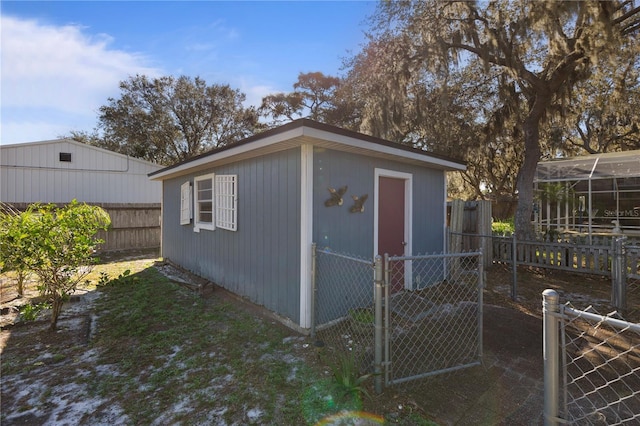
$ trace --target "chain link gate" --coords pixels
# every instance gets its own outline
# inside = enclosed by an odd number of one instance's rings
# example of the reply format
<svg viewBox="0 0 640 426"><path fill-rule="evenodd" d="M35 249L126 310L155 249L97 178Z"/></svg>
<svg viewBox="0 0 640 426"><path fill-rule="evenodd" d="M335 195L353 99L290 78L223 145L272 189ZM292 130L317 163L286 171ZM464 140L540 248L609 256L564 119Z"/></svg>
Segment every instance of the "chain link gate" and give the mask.
<svg viewBox="0 0 640 426"><path fill-rule="evenodd" d="M391 385L479 365L482 357L482 322L483 260L481 251L465 253L398 257L385 256L384 336L385 384Z"/></svg>
<svg viewBox="0 0 640 426"><path fill-rule="evenodd" d="M333 363L345 354L353 357L362 373L375 373L375 391L381 393L383 381L386 386L479 365L482 357L482 301L483 279L482 256L480 252L402 257L377 256L374 261L334 252L328 248L320 249L313 245L313 291L312 336L325 347L326 360Z"/></svg>

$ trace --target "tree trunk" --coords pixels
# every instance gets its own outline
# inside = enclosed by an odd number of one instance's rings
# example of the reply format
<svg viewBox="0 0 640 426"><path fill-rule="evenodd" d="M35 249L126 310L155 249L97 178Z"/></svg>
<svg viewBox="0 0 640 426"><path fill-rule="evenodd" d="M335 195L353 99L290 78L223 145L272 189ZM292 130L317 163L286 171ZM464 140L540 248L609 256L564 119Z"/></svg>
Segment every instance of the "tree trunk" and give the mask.
<svg viewBox="0 0 640 426"><path fill-rule="evenodd" d="M523 126L525 147L524 160L519 173L517 181L518 201L515 218L515 226L516 238L519 240L528 240L533 239L533 228L531 222L531 216L533 209L533 183L538 162L540 158L539 131L539 126L541 115L539 112L541 102L537 99Z"/></svg>
<svg viewBox="0 0 640 426"><path fill-rule="evenodd" d="M24 283L26 276L25 278L26 273L22 270L18 270L17 273L17 289L18 297L22 298L24 294Z"/></svg>
<svg viewBox="0 0 640 426"><path fill-rule="evenodd" d="M52 298L52 310L50 328L48 328L52 331L55 331L57 326L57 322L59 314L60 314L63 303L63 298L62 298L55 295Z"/></svg>

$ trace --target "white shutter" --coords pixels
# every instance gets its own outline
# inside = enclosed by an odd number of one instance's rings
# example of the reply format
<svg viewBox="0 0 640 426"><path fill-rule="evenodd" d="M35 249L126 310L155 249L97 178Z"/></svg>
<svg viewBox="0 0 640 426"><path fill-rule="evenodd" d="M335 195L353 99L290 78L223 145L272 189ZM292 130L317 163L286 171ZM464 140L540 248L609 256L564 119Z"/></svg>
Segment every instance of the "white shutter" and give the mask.
<svg viewBox="0 0 640 426"><path fill-rule="evenodd" d="M181 185L180 215L180 225L190 224L192 216L192 188L191 183L187 181Z"/></svg>
<svg viewBox="0 0 640 426"><path fill-rule="evenodd" d="M237 175L215 175L215 213L216 227L233 231L237 231Z"/></svg>

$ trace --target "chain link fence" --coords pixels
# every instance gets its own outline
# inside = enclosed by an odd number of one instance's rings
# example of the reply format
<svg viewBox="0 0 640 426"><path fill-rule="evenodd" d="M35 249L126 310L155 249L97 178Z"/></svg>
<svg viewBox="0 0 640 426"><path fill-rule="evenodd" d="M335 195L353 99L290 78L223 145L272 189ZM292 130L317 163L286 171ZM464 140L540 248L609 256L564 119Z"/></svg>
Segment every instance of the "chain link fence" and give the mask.
<svg viewBox="0 0 640 426"><path fill-rule="evenodd" d="M374 265L372 261L359 257L337 253L328 248L315 248L313 252L314 284L314 306L312 334L318 344L326 348L325 354L329 363L336 363L345 354L353 354L357 367L363 372L372 372L374 367Z"/></svg>
<svg viewBox="0 0 640 426"><path fill-rule="evenodd" d="M640 424L640 324L623 321L611 315L601 316L590 308L580 311L568 305L560 305L558 293L553 290L546 290L543 294L544 332L545 423L551 425L565 424L606 425Z"/></svg>
<svg viewBox="0 0 640 426"><path fill-rule="evenodd" d="M480 364L482 354L482 253L463 253L404 257L388 257L385 261L385 301L385 355L386 365L385 384L391 385Z"/></svg>

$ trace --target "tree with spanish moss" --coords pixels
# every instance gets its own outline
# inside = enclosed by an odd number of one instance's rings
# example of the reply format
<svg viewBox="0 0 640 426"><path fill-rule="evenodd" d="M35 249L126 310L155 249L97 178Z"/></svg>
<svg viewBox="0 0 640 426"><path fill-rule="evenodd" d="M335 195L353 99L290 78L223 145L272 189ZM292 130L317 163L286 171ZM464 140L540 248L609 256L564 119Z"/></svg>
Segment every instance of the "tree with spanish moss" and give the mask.
<svg viewBox="0 0 640 426"><path fill-rule="evenodd" d="M562 139L555 141L558 148L570 155L580 155L640 149L640 44L635 40L630 40L614 55L619 59L609 60L603 58L596 64L588 81L582 81L573 89L573 102L565 106L564 113L556 127L554 136Z"/></svg>
<svg viewBox="0 0 640 426"><path fill-rule="evenodd" d="M517 189L518 201L515 220L516 232L519 238L529 237L532 231L530 221L533 205L533 181L537 163L543 154L544 138L553 117L563 114L563 106L571 101L573 90L581 82L588 81L600 60L616 60L615 52L630 44L637 43L637 35L640 28L640 8L632 1L598 2L594 1L572 2L543 1L535 2L492 1L484 2L427 0L419 2L381 2L372 21L371 39L365 49L379 47L384 53L387 66L373 70L388 78L380 78L379 99L363 109L363 122L369 133L385 133L393 138L402 137L406 101L411 99L411 85L429 72L443 82L456 70L480 63L485 67L478 80L493 74L499 83L487 104L490 108L475 117L485 125L487 134L505 137L505 128L519 129L514 136L522 140L522 150L517 162Z"/></svg>

